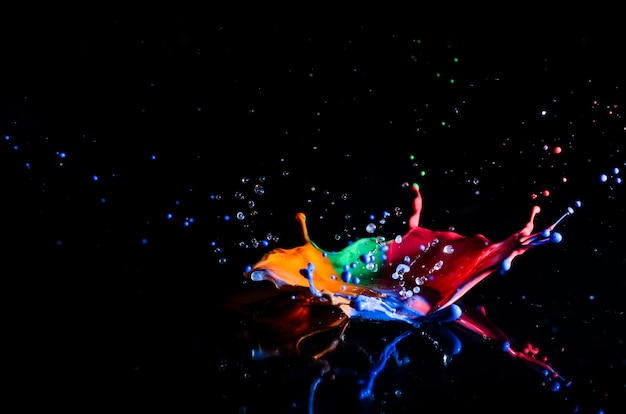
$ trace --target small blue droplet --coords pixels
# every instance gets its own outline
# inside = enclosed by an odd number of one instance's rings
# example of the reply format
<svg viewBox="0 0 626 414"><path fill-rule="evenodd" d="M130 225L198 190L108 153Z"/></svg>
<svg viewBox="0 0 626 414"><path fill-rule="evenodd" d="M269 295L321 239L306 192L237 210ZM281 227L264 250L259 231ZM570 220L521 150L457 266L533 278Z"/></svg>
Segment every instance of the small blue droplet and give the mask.
<svg viewBox="0 0 626 414"><path fill-rule="evenodd" d="M506 272L510 270L512 261L510 257L507 257L502 261L501 268L503 272Z"/></svg>
<svg viewBox="0 0 626 414"><path fill-rule="evenodd" d="M351 272L347 271L343 271L341 275L342 281L346 283L350 283L352 276Z"/></svg>

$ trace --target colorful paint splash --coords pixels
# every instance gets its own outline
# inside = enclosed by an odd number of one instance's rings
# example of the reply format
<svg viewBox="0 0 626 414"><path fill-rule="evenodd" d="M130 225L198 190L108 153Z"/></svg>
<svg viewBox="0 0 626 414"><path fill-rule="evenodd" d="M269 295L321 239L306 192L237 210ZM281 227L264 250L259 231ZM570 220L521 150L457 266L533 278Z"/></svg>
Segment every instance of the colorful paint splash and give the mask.
<svg viewBox="0 0 626 414"><path fill-rule="evenodd" d="M551 366L538 356L539 350L529 344L522 350L515 349L506 334L488 319L484 308L471 308L463 306L462 297L491 274L508 272L515 258L535 247L549 243L559 243L563 237L554 229L563 219L574 212L573 206L550 225L538 232L534 232L534 221L541 208L532 207L529 220L523 228L501 241L493 242L481 234L466 236L450 231L435 231L420 226L422 198L418 185L414 184L413 213L408 222L408 232L391 240L375 237L358 239L340 251L326 251L315 244L309 237L304 213L297 214L304 238L304 244L290 249L278 248L266 253L258 262L244 269L244 276L262 287L231 298L230 307L249 313L254 307L259 344L266 350L278 349L319 359L336 347L350 320L383 321L406 323L411 327L389 343L369 373L359 393L361 399L371 396L375 380L395 351L397 344L416 331L424 333L439 348L451 356L461 351L461 342L449 326L459 327L500 345L509 355L526 363L538 372L554 392L569 383ZM330 332L330 341L314 341L313 337ZM316 385L311 387L311 409ZM576 201L575 208L582 204Z"/></svg>

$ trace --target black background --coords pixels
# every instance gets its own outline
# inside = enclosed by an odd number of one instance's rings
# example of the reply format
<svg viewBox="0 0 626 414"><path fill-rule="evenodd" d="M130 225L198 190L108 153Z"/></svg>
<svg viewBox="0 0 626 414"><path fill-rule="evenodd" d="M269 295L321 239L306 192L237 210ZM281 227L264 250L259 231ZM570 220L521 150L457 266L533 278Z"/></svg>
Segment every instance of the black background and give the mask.
<svg viewBox="0 0 626 414"><path fill-rule="evenodd" d="M302 241L293 215L306 211L313 240L330 250L367 235L365 226L384 211L410 211L411 193L401 184L419 181L424 198L423 226L502 239L523 226L534 203L542 207L537 226L549 224L578 199L584 205L559 226L564 241L528 252L505 277L492 277L469 294L514 341L535 343L572 385L558 394L545 389L534 372L473 341L444 370L437 352L414 338L409 353L421 355L407 368L391 367L369 407L354 403L352 376L344 375L320 390L319 407L325 411L424 412L436 408L550 409L554 412L619 412L624 406L624 190L612 168L624 168L624 34L609 11L575 17L522 15L475 19L463 14L397 12L396 16L340 17L330 12L256 15L251 9L244 15L194 7L108 8L44 8L4 10L0 19L2 74L0 88L0 159L3 205L2 228L7 331L12 392L23 407L38 404L91 411L98 407L148 409L172 405L179 412L303 412L316 367L304 360L280 358L252 362L249 343L238 336L240 319L222 308L223 299L243 286L242 269L269 249L253 245L271 233L270 247L291 247ZM396 328L355 323L348 336L374 355L380 351L379 338L393 338ZM406 231L402 218L393 217L378 230L387 237ZM349 372L352 356L339 353L331 363Z"/></svg>

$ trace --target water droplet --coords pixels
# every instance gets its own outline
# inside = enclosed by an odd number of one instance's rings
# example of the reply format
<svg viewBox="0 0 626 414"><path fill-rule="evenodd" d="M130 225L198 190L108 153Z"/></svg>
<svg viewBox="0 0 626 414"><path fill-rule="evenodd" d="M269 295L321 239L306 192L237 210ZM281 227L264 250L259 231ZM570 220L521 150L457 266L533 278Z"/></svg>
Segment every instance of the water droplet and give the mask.
<svg viewBox="0 0 626 414"><path fill-rule="evenodd" d="M440 260L434 265L431 271L437 271L441 269L443 265L443 261Z"/></svg>
<svg viewBox="0 0 626 414"><path fill-rule="evenodd" d="M451 254L454 253L454 247L451 245L447 245L443 247L443 252L447 254Z"/></svg>

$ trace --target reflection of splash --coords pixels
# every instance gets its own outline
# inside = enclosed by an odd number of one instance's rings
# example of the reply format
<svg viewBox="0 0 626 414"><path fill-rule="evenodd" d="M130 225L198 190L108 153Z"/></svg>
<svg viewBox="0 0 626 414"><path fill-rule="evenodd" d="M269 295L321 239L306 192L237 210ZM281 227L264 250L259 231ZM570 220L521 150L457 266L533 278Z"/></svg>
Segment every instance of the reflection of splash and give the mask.
<svg viewBox="0 0 626 414"><path fill-rule="evenodd" d="M572 207L550 226L533 234L533 221L540 208L535 207L527 224L519 231L500 242L492 242L480 234L468 237L449 231L433 231L419 226L422 202L419 188L414 184L414 212L409 221L409 232L388 242L380 237L359 239L339 252L324 251L309 239L304 214L297 214L306 241L303 245L290 249L276 249L269 252L257 263L245 269L244 276L258 283L259 288L242 292L228 301L228 306L254 317L250 334L257 340L262 355L278 351L310 356L319 361L334 350L341 341L351 318L406 323L412 326L389 343L369 372L360 393L361 399L371 395L375 380L396 350L396 345L414 331L419 331L447 356L456 355L461 349L461 340L447 327L452 326L477 334L486 340L501 344L503 350L513 357L523 361L540 373L553 390L558 390L565 381L549 364L536 358L538 351L530 345L523 351L514 350L507 336L487 318L484 309L465 308L461 300L466 293L490 274L509 270L513 259L534 247L561 240L560 234L552 231L562 219L573 212ZM311 400L323 375L311 386Z"/></svg>
<svg viewBox="0 0 626 414"><path fill-rule="evenodd" d="M347 346L351 340L359 342L364 338L355 338L347 329L351 319L327 301L314 296L304 288L282 291L269 284L261 283L257 289L244 290L230 297L227 303L229 307L248 316L250 322L244 336L256 344L252 355L256 360L281 355L302 356L318 362L320 374L311 382L308 405L309 412L313 412L317 388L325 379L332 380L336 374L332 365L327 362L340 345ZM377 380L391 360L398 366L405 364L398 356L397 345L413 334L419 334L421 339L426 340L441 356L442 363L446 364L462 351L462 335L469 333L479 333L483 340L493 343L511 356L524 362L539 374L543 381L553 392L569 383L545 361L538 359L538 350L529 345L522 351L514 350L507 336L487 318L483 308L469 308L459 302L420 319L409 328L390 339L375 361L370 361L370 368L357 378L358 388L356 392L358 399L367 400L373 396L373 390Z"/></svg>

